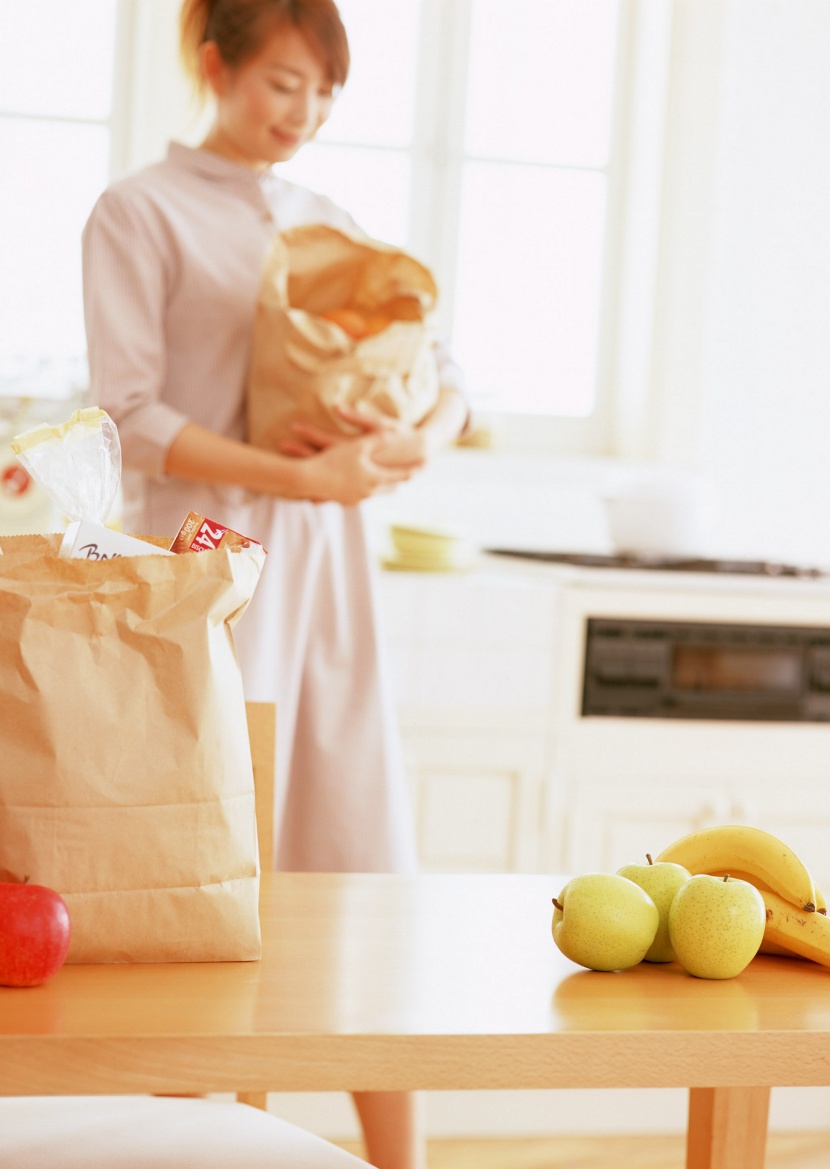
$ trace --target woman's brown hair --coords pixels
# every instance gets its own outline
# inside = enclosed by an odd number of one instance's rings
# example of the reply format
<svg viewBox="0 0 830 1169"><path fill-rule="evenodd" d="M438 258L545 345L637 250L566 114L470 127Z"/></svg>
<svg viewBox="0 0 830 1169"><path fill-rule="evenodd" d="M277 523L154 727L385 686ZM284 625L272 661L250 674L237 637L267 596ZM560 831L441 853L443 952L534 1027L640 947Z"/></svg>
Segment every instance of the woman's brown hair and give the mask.
<svg viewBox="0 0 830 1169"><path fill-rule="evenodd" d="M272 30L282 25L292 25L320 50L334 86L341 86L346 82L350 61L347 37L337 6L332 0L183 0L179 16L180 51L185 70L200 93L206 91L199 58L201 45L208 41L215 42L223 61L232 68L241 64L256 53Z"/></svg>

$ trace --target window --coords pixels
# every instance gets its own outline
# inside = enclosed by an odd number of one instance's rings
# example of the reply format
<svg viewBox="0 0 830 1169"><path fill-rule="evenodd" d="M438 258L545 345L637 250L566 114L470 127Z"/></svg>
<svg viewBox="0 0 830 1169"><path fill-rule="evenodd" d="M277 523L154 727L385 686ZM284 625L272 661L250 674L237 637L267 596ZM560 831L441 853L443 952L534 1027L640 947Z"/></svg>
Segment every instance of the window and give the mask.
<svg viewBox="0 0 830 1169"><path fill-rule="evenodd" d="M619 91L619 0L377 0L343 0L340 4L353 50L353 72L329 122L316 141L285 168L285 175L327 192L348 207L369 233L410 248L434 268L442 295L439 324L450 335L478 406L527 418L535 428L545 416L590 425L597 434L604 403L602 351L609 334L606 317L610 265L615 113Z"/></svg>
<svg viewBox="0 0 830 1169"><path fill-rule="evenodd" d="M80 234L91 207L109 177L113 111L113 82L116 36L117 0L0 0L0 155L5 173L0 188L0 383L10 390L19 382L22 390L64 396L66 377L80 374L85 349L80 274Z"/></svg>

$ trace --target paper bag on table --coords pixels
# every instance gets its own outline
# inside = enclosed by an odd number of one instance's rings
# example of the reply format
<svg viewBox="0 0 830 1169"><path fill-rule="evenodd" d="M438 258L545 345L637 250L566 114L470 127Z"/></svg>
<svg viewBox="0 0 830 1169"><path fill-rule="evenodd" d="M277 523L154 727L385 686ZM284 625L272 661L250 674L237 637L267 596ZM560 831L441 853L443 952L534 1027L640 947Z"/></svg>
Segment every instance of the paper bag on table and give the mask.
<svg viewBox="0 0 830 1169"><path fill-rule="evenodd" d="M319 223L292 228L276 235L265 261L257 305L247 390L248 439L255 445L278 450L298 420L334 433L354 431L337 413L336 407L362 404L368 411L416 425L433 407L438 397L438 376L433 339L428 319L437 297L436 283L427 268L406 252L365 237L354 237Z"/></svg>
<svg viewBox="0 0 830 1169"><path fill-rule="evenodd" d="M256 550L221 549L196 555L119 557L97 561L58 558L60 536L0 537L0 566L0 865L7 879L29 880L59 890L69 908L73 930L68 962L248 960L259 957L258 866L253 778L244 699L231 629L252 596L263 560Z"/></svg>

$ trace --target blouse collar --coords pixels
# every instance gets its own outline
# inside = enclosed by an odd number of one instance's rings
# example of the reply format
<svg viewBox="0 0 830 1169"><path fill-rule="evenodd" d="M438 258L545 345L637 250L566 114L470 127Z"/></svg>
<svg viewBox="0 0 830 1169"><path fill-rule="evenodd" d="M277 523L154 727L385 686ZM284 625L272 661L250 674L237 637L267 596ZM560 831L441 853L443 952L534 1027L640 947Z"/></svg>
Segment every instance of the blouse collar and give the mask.
<svg viewBox="0 0 830 1169"><path fill-rule="evenodd" d="M260 174L243 165L213 152L201 148L191 147L175 141L170 141L167 156L169 161L209 180L232 184L251 193L255 191L262 195L264 189L272 188L279 180L271 167Z"/></svg>

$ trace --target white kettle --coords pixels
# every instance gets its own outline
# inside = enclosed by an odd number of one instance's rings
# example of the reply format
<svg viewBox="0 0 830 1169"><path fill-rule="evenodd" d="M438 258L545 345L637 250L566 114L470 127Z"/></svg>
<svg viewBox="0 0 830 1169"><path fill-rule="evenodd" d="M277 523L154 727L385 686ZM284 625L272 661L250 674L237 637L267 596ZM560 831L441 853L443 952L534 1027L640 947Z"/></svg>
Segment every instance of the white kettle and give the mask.
<svg viewBox="0 0 830 1169"><path fill-rule="evenodd" d="M714 493L709 482L697 476L684 475L655 474L647 477L639 476L622 483L618 489L604 499L610 539L615 551L621 554L658 557L701 557L708 553L715 506Z"/></svg>

